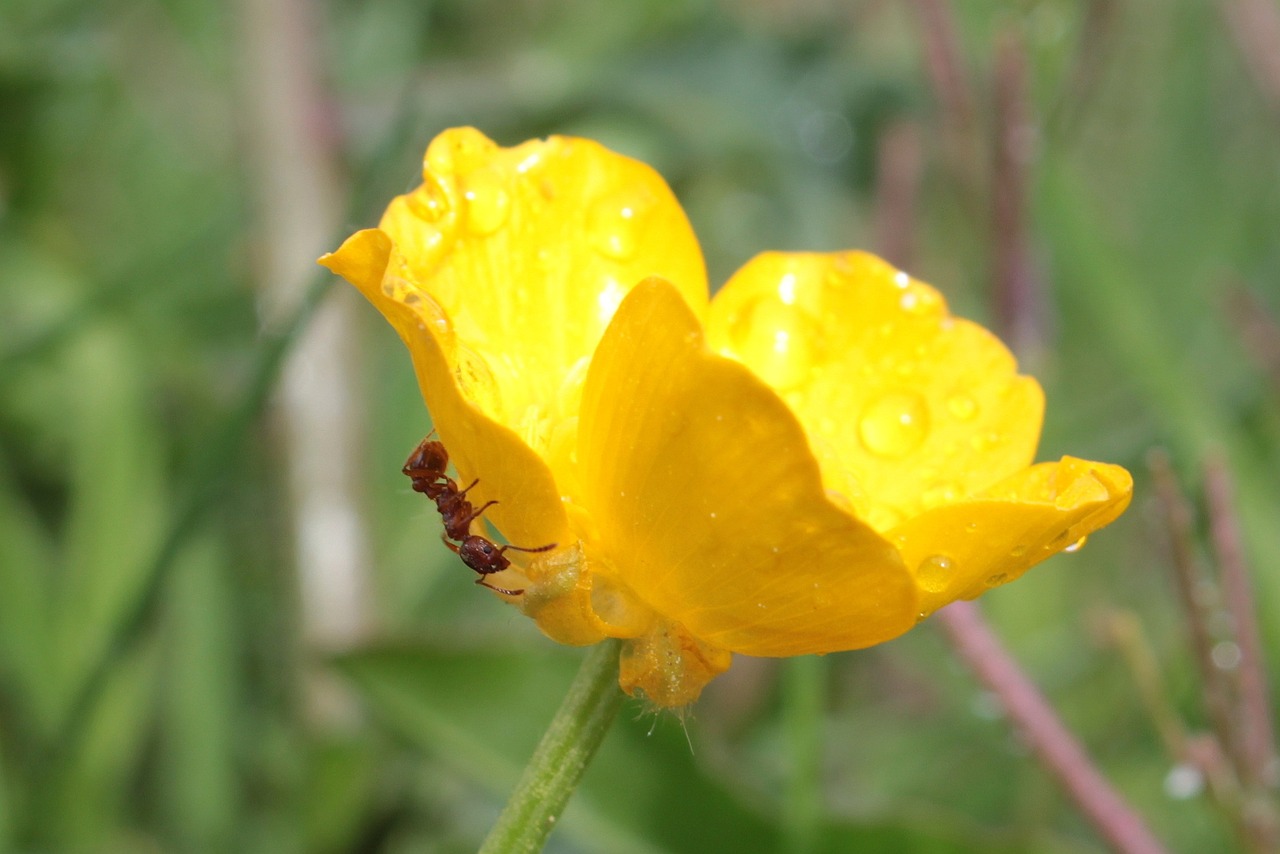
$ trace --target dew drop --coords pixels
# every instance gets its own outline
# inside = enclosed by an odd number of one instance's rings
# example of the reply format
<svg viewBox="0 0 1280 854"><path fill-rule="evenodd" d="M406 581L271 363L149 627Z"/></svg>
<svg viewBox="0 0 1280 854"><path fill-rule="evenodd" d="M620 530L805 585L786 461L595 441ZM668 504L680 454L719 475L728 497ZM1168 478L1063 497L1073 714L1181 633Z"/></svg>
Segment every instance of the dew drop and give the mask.
<svg viewBox="0 0 1280 854"><path fill-rule="evenodd" d="M463 128L438 136L430 145L425 155L424 170L429 170L439 175L446 175L464 172L476 167L496 151L498 145L478 131L470 128Z"/></svg>
<svg viewBox="0 0 1280 854"><path fill-rule="evenodd" d="M979 527L978 522L969 522L964 526L966 533L972 534L977 532Z"/></svg>
<svg viewBox="0 0 1280 854"><path fill-rule="evenodd" d="M1203 791L1205 784L1204 776L1200 769L1189 763L1180 763L1169 770L1164 779L1164 789L1167 796L1175 800L1186 800L1197 796Z"/></svg>
<svg viewBox="0 0 1280 854"><path fill-rule="evenodd" d="M427 174L424 178L423 184L414 191L403 197L407 206L412 214L425 222L434 223L442 219L449 210L449 205L447 197L437 178L433 175Z"/></svg>
<svg viewBox="0 0 1280 854"><path fill-rule="evenodd" d="M749 301L730 316L728 333L733 351L741 359L752 366L758 376L775 389L784 390L796 387L810 378L812 368L820 353L820 328L814 317L798 305L784 303L773 294Z"/></svg>
<svg viewBox="0 0 1280 854"><path fill-rule="evenodd" d="M929 429L927 405L918 393L907 391L886 393L872 401L864 410L858 425L859 436L864 446L873 453L882 457L895 458L903 457L920 446L927 436Z"/></svg>
<svg viewBox="0 0 1280 854"><path fill-rule="evenodd" d="M637 250L645 219L652 202L648 197L631 192L622 192L606 196L596 201L589 210L587 224L588 237L594 249L605 257L622 261L630 259Z"/></svg>
<svg viewBox="0 0 1280 854"><path fill-rule="evenodd" d="M1000 573L991 576L986 579L985 583L987 587L995 587L1004 584L1008 579L1008 573Z"/></svg>
<svg viewBox="0 0 1280 854"><path fill-rule="evenodd" d="M905 311L915 314L925 314L937 311L941 301L937 293L930 287L913 282L907 289L902 292L899 298L899 305Z"/></svg>
<svg viewBox="0 0 1280 854"><path fill-rule="evenodd" d="M1016 558L1020 558L1026 555L1027 551L1028 551L1027 546L1021 544L1014 547L1010 552L1010 556Z"/></svg>
<svg viewBox="0 0 1280 854"><path fill-rule="evenodd" d="M866 513L866 521L876 532L883 532L894 528L904 520L904 515L894 508L880 504L872 507Z"/></svg>
<svg viewBox="0 0 1280 854"><path fill-rule="evenodd" d="M962 421L970 421L977 415L978 407L976 402L970 395L961 393L951 396L947 403L948 410L952 416Z"/></svg>
<svg viewBox="0 0 1280 854"><path fill-rule="evenodd" d="M957 483L945 482L932 486L923 493L921 499L924 506L930 508L952 503L960 496L961 488Z"/></svg>
<svg viewBox="0 0 1280 854"><path fill-rule="evenodd" d="M1214 666L1220 670L1230 671L1238 668L1242 659L1242 651L1238 644L1232 641L1220 641L1211 648L1211 658Z"/></svg>
<svg viewBox="0 0 1280 854"><path fill-rule="evenodd" d="M479 236L486 236L498 230L507 219L510 209L510 199L501 177L490 170L481 170L471 174L466 178L463 196L466 201L466 222L468 230Z"/></svg>
<svg viewBox="0 0 1280 854"><path fill-rule="evenodd" d="M951 558L944 555L934 555L924 559L918 566L916 574L916 581L926 591L932 593L940 593L944 591L954 574L954 562Z"/></svg>
<svg viewBox="0 0 1280 854"><path fill-rule="evenodd" d="M980 453L985 452L991 449L1000 442L1001 438L1000 434L993 431L973 435L970 439L970 444L973 450Z"/></svg>
<svg viewBox="0 0 1280 854"><path fill-rule="evenodd" d="M466 398L490 417L504 422L499 386L491 368L484 358L459 342L457 350L457 361L455 373L461 391Z"/></svg>
<svg viewBox="0 0 1280 854"><path fill-rule="evenodd" d="M1082 536L1076 541L1065 547L1064 551L1068 553L1073 553L1079 551L1087 542L1087 536Z"/></svg>
<svg viewBox="0 0 1280 854"><path fill-rule="evenodd" d="M826 497L835 505L845 512L851 515L855 514L854 506L846 494L838 490L829 488L825 490Z"/></svg>

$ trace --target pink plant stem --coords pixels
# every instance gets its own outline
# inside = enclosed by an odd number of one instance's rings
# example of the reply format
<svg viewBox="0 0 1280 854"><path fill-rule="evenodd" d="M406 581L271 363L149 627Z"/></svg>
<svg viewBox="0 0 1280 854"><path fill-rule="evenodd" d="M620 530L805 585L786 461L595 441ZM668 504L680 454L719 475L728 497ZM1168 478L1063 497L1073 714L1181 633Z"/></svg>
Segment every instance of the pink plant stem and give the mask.
<svg viewBox="0 0 1280 854"><path fill-rule="evenodd" d="M962 601L951 604L937 614L956 651L984 685L999 697L1007 713L1020 730L1045 767L1057 777L1085 816L1115 851L1124 854L1160 854L1166 850L1150 831L1140 816L1129 807L1101 774L1049 704L992 632L975 603Z"/></svg>
<svg viewBox="0 0 1280 854"><path fill-rule="evenodd" d="M1275 110L1280 114L1280 9L1266 0L1220 0L1220 6L1239 49L1255 80L1256 85Z"/></svg>
<svg viewBox="0 0 1280 854"><path fill-rule="evenodd" d="M969 81L958 27L950 4L944 0L913 0L923 45L926 69L939 106L944 149L954 175L965 188L975 205L980 205L982 181L981 175L984 165L979 147L979 130L976 118L975 99Z"/></svg>
<svg viewBox="0 0 1280 854"><path fill-rule="evenodd" d="M1244 766L1240 773L1253 785L1264 787L1274 785L1276 746L1270 718L1271 708L1259 631L1254 610L1252 589L1242 545L1240 531L1234 507L1233 486L1229 472L1221 459L1214 457L1205 463L1205 491L1210 520L1210 531L1218 561L1225 603L1233 621L1235 637L1241 653L1238 669L1240 704L1238 719Z"/></svg>
<svg viewBox="0 0 1280 854"><path fill-rule="evenodd" d="M1176 587L1184 608L1190 641L1202 682L1202 695L1213 731L1223 749L1230 757L1233 770L1239 768L1244 762L1232 712L1231 688L1225 672L1213 663L1214 639L1210 630L1211 613L1206 605L1203 584L1206 578L1195 556L1194 513L1176 478L1167 454L1155 449L1148 456L1148 465L1152 475L1165 526L1169 533L1170 558L1175 572Z"/></svg>
<svg viewBox="0 0 1280 854"><path fill-rule="evenodd" d="M1237 330L1242 342L1258 368L1266 372L1276 393L1280 394L1280 326L1266 304L1249 288L1237 283L1231 287L1227 308L1229 318Z"/></svg>
<svg viewBox="0 0 1280 854"><path fill-rule="evenodd" d="M913 268L916 213L923 174L923 154L919 128L912 122L903 120L892 123L884 129L877 150L878 170L877 174L875 219L876 247L885 259L902 269Z"/></svg>
<svg viewBox="0 0 1280 854"><path fill-rule="evenodd" d="M995 308L1004 337L1020 357L1037 354L1044 347L1042 286L1034 268L1030 243L1028 192L1029 178L1034 159L1036 129L1028 100L1028 74L1026 52L1016 29L1002 30L997 46L994 79L993 117L992 226L991 246L992 250Z"/></svg>

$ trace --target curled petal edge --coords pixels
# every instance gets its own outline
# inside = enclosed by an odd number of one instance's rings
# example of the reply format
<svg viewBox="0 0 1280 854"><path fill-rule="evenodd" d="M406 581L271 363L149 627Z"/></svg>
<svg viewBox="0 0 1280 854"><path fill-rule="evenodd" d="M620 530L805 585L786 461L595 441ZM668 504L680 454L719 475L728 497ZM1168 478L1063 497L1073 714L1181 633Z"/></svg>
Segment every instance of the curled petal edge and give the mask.
<svg viewBox="0 0 1280 854"><path fill-rule="evenodd" d="M1081 543L1088 535L1117 519L1131 502L1133 477L1122 467L1067 456L1055 463L1036 464L1010 477L974 498L928 510L891 530L888 536L897 544L920 589L923 615L958 599L971 599L1021 576L1027 569L1052 555Z"/></svg>
<svg viewBox="0 0 1280 854"><path fill-rule="evenodd" d="M448 356L448 319L430 297L415 290L414 306L406 304L405 281L395 281L386 273L395 249L390 237L376 228L355 233L335 252L322 257L319 262L357 287L394 327L409 350L422 395L462 481L479 480L469 496L477 506L492 499L500 502L485 513L512 543L526 547L557 543L556 550L519 563L520 584L529 581L524 596L503 598L521 606L551 638L565 644L584 645L604 639L607 629L590 608L590 575L579 572L577 539L572 534L551 469L515 432L493 420L465 399ZM495 584L508 587L496 574Z"/></svg>

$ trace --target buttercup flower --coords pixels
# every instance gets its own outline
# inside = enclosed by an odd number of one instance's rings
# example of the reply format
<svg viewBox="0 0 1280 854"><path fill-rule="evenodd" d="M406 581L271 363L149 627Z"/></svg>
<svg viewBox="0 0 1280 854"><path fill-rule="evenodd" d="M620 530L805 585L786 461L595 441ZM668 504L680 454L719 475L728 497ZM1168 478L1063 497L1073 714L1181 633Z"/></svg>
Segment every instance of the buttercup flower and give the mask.
<svg viewBox="0 0 1280 854"><path fill-rule="evenodd" d="M557 137L503 149L472 128L445 131L427 149L421 187L392 201L378 228L360 231L320 261L360 289L405 340L437 431L476 505L496 499L484 516L512 545L556 548L537 554L508 553L515 565L492 579L549 637L571 645L623 637L622 686L662 707L687 704L738 654L785 656L855 649L890 640L951 600L976 597L1114 520L1129 503L1132 481L1122 467L1070 458L1032 466L1044 408L1041 390L990 332L949 314L939 292L865 253L766 253L751 260L709 301L703 258L690 225L666 184L652 169L587 140Z"/></svg>

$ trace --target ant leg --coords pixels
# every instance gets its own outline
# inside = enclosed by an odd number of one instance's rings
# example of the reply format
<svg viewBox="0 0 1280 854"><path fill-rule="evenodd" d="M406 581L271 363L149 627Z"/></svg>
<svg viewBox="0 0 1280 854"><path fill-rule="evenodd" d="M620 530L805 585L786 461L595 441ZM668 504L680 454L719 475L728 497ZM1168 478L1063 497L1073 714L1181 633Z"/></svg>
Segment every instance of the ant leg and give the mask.
<svg viewBox="0 0 1280 854"><path fill-rule="evenodd" d="M484 575L474 580L476 584L506 595L516 596L525 593L524 589L513 590L500 587L489 583Z"/></svg>
<svg viewBox="0 0 1280 854"><path fill-rule="evenodd" d="M479 508L473 511L470 517L469 522L477 520L488 507L498 504L500 502L496 500L490 500Z"/></svg>
<svg viewBox="0 0 1280 854"><path fill-rule="evenodd" d="M522 547L509 544L501 547L498 551L503 552L507 550L515 550L530 553L536 553L545 552L554 549L558 543L551 543L540 547Z"/></svg>

